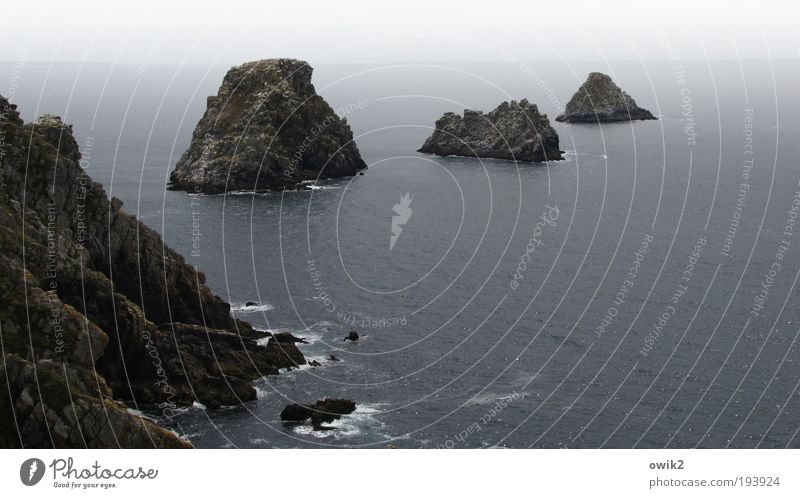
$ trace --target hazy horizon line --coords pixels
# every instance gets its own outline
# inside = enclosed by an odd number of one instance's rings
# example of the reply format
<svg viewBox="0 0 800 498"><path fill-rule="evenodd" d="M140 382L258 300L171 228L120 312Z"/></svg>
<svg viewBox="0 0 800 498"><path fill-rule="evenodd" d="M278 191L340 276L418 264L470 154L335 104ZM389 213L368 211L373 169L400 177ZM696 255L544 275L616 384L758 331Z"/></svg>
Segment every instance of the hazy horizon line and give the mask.
<svg viewBox="0 0 800 498"><path fill-rule="evenodd" d="M314 62L318 65L430 65L455 64L516 64L512 61L480 60L433 61L409 60L388 62L376 61L360 61ZM676 60L665 58L655 58L648 57L639 59L619 58L595 59L521 59L515 62L558 63L593 63L624 62L628 63L647 62L676 62ZM36 60L28 61L0 59L0 65L35 65L39 66L76 64L91 65L109 65L139 67L141 63L101 61L86 61L72 60L56 61ZM775 57L747 57L679 58L679 62L741 61L758 61L795 60L800 61L800 57L777 56ZM248 59L238 63L201 63L197 62L180 64L181 63L147 63L147 67L173 67L178 66L185 67L200 66L198 67L228 66L241 64L258 60L283 59L295 59L308 61L308 59L296 57L266 57L262 59Z"/></svg>

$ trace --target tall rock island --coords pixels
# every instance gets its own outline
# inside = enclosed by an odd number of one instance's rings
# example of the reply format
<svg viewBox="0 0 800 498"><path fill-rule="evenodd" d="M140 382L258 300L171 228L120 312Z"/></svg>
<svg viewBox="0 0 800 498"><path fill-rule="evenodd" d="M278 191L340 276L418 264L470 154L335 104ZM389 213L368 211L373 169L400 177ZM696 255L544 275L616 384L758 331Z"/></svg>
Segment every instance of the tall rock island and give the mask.
<svg viewBox="0 0 800 498"><path fill-rule="evenodd" d="M638 107L634 99L613 82L609 76L598 72L592 72L566 105L564 113L555 118L557 122L578 123L619 122L637 120L651 120L658 119L648 110Z"/></svg>
<svg viewBox="0 0 800 498"><path fill-rule="evenodd" d="M65 447L69 448L164 447L189 447L191 443L128 408L153 409L167 424L175 407L190 405L197 400L210 408L256 399L256 391L250 381L306 362L294 344L279 343L273 336L265 347L256 342L263 335L231 315L229 306L205 286L205 277L165 244L157 233L126 212L117 198L109 199L101 185L91 180L80 164L81 155L71 127L52 115L25 125L14 105L0 96L0 303L0 448Z"/></svg>
<svg viewBox="0 0 800 498"><path fill-rule="evenodd" d="M301 182L315 179L352 176L367 167L361 157L346 119L338 116L322 97L317 94L311 82L313 70L307 62L291 59L269 59L246 63L230 69L225 76L217 95L207 99L207 110L195 128L190 146L178 162L170 177L170 189L214 194L230 191L258 191L297 187Z"/></svg>
<svg viewBox="0 0 800 498"><path fill-rule="evenodd" d="M435 124L435 130L418 151L441 156L451 155L473 157L504 159L531 162L543 162L563 159L557 132L552 128L546 114L540 114L536 105L524 99L520 101L503 102L494 110L485 114L481 111L465 110L463 117L451 112L444 114Z"/></svg>

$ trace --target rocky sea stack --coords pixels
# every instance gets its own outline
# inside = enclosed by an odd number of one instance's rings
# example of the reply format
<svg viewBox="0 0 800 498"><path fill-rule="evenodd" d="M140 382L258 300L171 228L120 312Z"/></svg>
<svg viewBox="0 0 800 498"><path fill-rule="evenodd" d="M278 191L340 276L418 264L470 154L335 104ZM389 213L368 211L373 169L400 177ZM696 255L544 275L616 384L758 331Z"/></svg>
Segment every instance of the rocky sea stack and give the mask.
<svg viewBox="0 0 800 498"><path fill-rule="evenodd" d="M291 59L268 59L243 64L228 71L216 96L208 98L206 112L195 128L190 146L178 162L170 177L170 189L209 193L223 193L227 191L258 191L285 188L296 188L301 182L318 178L331 178L351 176L366 168L354 141L352 132L345 118L340 117L316 92L311 82L312 68L307 62Z"/></svg>
<svg viewBox="0 0 800 498"><path fill-rule="evenodd" d="M0 344L0 448L63 447L74 448L155 447L189 447L191 443L128 408L151 409L168 422L174 408L198 401L210 408L256 399L251 380L306 362L296 345L271 339L265 348L256 343L263 334L231 316L230 305L213 294L205 284L205 277L165 244L157 233L123 210L121 200L108 198L102 186L89 178L71 127L52 115L25 125L14 106L0 96L0 290Z"/></svg>
<svg viewBox="0 0 800 498"><path fill-rule="evenodd" d="M524 99L520 101L504 102L491 112L485 114L481 111L465 110L463 117L453 113L445 113L435 124L435 130L418 151L443 156L455 155L460 156L503 159L531 162L543 162L563 159L557 132L553 129L546 115L539 113L537 106Z"/></svg>
<svg viewBox="0 0 800 498"><path fill-rule="evenodd" d="M325 425L341 418L341 416L353 413L356 409L356 403L346 399L334 399L326 398L309 405L291 404L286 406L280 414L281 421L292 423L302 423L309 419L315 430L326 430L331 428Z"/></svg>
<svg viewBox="0 0 800 498"><path fill-rule="evenodd" d="M593 72L588 75L587 79L566 105L565 111L555 119L559 122L578 123L617 122L637 120L652 120L657 119L650 111L638 107L633 99L617 85L613 81L609 76L598 72Z"/></svg>

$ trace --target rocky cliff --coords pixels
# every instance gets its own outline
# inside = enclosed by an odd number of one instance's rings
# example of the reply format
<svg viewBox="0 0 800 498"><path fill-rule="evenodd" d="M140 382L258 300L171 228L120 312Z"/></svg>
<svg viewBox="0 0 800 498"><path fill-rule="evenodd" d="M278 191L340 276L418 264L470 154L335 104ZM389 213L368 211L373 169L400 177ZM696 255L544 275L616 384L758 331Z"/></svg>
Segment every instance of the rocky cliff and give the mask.
<svg viewBox="0 0 800 498"><path fill-rule="evenodd" d="M351 176L366 168L354 141L350 128L316 92L311 82L312 68L306 62L289 59L271 59L246 63L228 71L216 96L208 98L206 112L195 128L190 146L180 159L170 177L170 188L194 192L213 193L241 190L247 191L292 188L306 180Z"/></svg>
<svg viewBox="0 0 800 498"><path fill-rule="evenodd" d="M70 127L56 117L47 116L25 125L14 106L0 96L0 282L0 447L187 447L191 444L147 419L130 413L128 407L158 407L168 420L172 408L198 401L210 407L236 404L257 397L251 380L306 361L294 345L270 341L266 348L256 345L260 334L247 323L231 318L230 307L207 288L203 274L185 263L183 257L166 247L158 234L122 210L122 202L108 198L101 185L91 180L80 166L80 152Z"/></svg>
<svg viewBox="0 0 800 498"><path fill-rule="evenodd" d="M657 119L650 111L638 107L635 101L606 75L598 72L593 72L588 75L587 79L566 105L564 112L555 119L560 122L579 123L615 122L637 120L650 120Z"/></svg>
<svg viewBox="0 0 800 498"><path fill-rule="evenodd" d="M532 162L543 162L563 159L562 152L559 148L559 138L545 114L540 114L536 105L524 99L519 102L504 102L491 112L485 114L481 111L465 110L463 117L453 113L447 113L435 123L435 130L418 151L443 156L452 155L474 157L505 159Z"/></svg>

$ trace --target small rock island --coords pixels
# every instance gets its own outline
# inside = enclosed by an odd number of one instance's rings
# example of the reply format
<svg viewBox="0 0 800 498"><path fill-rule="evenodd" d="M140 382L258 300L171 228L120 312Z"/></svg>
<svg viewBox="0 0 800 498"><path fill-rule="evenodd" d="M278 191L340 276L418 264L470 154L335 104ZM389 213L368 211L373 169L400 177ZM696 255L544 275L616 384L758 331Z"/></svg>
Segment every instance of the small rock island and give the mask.
<svg viewBox="0 0 800 498"><path fill-rule="evenodd" d="M435 130L418 151L441 156L451 155L473 157L504 159L531 162L543 162L563 159L557 132L552 128L546 114L540 114L536 105L525 100L504 102L491 112L485 114L481 111L465 110L463 117L451 112L444 114L435 124Z"/></svg>
<svg viewBox="0 0 800 498"><path fill-rule="evenodd" d="M598 72L593 72L588 75L587 79L566 105L565 112L556 117L556 121L571 123L591 123L620 122L638 120L653 120L657 119L651 112L645 109L638 107L634 99L616 85L608 75Z"/></svg>
<svg viewBox="0 0 800 498"><path fill-rule="evenodd" d="M208 98L206 111L195 128L190 146L178 162L170 177L170 189L200 193L215 194L230 191L262 191L298 187L302 182L316 179L353 176L367 167L361 157L346 119L337 115L325 100L317 94L311 80L313 69L307 62L293 59L266 59L247 63L230 69L225 76L217 95Z"/></svg>
<svg viewBox="0 0 800 498"><path fill-rule="evenodd" d="M315 430L329 430L333 428L325 425L339 419L344 415L352 414L356 409L356 403L350 400L344 399L334 399L326 398L310 405L291 404L286 406L280 414L281 421L292 423L302 423L310 419L312 425Z"/></svg>

